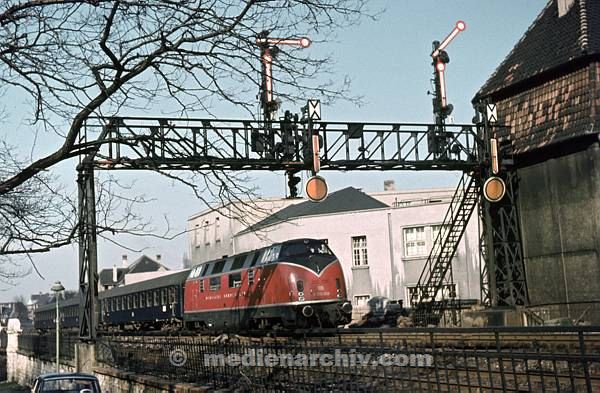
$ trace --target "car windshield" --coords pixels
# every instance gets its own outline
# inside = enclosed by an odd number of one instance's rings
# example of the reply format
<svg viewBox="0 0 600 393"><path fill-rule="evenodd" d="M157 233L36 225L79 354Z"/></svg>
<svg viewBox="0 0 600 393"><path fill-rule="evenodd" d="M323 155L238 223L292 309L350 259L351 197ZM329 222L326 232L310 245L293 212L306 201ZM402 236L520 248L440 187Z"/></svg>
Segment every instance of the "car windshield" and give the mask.
<svg viewBox="0 0 600 393"><path fill-rule="evenodd" d="M89 389L93 392L99 392L96 388L93 380L87 379L69 378L68 379L64 379L48 380L43 382L42 388L39 392L45 393L64 392L75 393L79 393L83 389Z"/></svg>

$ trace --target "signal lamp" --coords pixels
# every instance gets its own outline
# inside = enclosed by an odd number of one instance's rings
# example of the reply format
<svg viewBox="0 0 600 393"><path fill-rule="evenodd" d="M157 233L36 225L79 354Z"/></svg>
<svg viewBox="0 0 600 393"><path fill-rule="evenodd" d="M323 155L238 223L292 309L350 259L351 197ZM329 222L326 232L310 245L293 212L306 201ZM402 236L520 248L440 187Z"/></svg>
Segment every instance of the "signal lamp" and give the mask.
<svg viewBox="0 0 600 393"><path fill-rule="evenodd" d="M497 202L501 200L504 196L506 191L506 187L504 182L501 178L497 177L490 177L484 184L483 189L483 193L485 198L490 202Z"/></svg>

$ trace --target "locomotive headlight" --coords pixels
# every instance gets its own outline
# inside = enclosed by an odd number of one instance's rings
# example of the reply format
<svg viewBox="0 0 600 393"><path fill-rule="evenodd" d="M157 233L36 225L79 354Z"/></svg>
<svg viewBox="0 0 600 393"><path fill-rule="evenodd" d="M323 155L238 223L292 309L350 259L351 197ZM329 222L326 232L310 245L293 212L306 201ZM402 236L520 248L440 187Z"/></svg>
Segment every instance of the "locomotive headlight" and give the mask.
<svg viewBox="0 0 600 393"><path fill-rule="evenodd" d="M348 314L352 312L352 306L350 302L344 302L341 307L342 311Z"/></svg>
<svg viewBox="0 0 600 393"><path fill-rule="evenodd" d="M309 318L310 317L314 314L314 309L309 305L302 307L302 313L305 317Z"/></svg>

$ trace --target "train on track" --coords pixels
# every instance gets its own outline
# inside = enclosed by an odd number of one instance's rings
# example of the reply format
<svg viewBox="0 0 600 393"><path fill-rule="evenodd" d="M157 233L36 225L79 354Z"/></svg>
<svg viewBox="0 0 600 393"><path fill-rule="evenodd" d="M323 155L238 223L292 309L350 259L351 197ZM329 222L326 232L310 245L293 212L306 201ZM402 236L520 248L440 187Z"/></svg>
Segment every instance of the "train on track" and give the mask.
<svg viewBox="0 0 600 393"><path fill-rule="evenodd" d="M270 245L263 248L203 263L189 269L124 286L116 287L99 294L100 316L100 329L106 331L145 330L190 330L207 329L240 330L246 329L332 327L346 324L351 320L352 306L348 301L344 276L340 262L325 241L310 239L296 239ZM79 298L64 300L59 304L62 328L78 328ZM55 304L46 304L35 310L34 328L41 330L54 329Z"/></svg>

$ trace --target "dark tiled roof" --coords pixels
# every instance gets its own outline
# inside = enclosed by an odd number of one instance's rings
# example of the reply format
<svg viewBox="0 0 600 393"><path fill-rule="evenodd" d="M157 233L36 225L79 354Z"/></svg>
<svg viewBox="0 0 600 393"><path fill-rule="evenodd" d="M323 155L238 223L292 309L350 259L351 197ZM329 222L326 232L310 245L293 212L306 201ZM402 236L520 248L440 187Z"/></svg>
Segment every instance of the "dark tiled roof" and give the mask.
<svg viewBox="0 0 600 393"><path fill-rule="evenodd" d="M558 18L558 9L557 0L550 0L546 6L521 39L479 91L474 99L490 95L511 86L537 76L545 72L590 54L600 54L600 0L574 0L574 4L564 16Z"/></svg>
<svg viewBox="0 0 600 393"><path fill-rule="evenodd" d="M385 208L389 206L353 187L349 187L330 194L323 202L314 202L308 201L289 206L266 218L243 231L248 232L253 231L285 221L300 217L346 212L373 209Z"/></svg>
<svg viewBox="0 0 600 393"><path fill-rule="evenodd" d="M124 276L128 269L126 268L117 268L117 281L113 281L113 268L107 268L109 269L104 269L100 271L99 278L99 285L104 286L113 286L119 283L123 280Z"/></svg>

